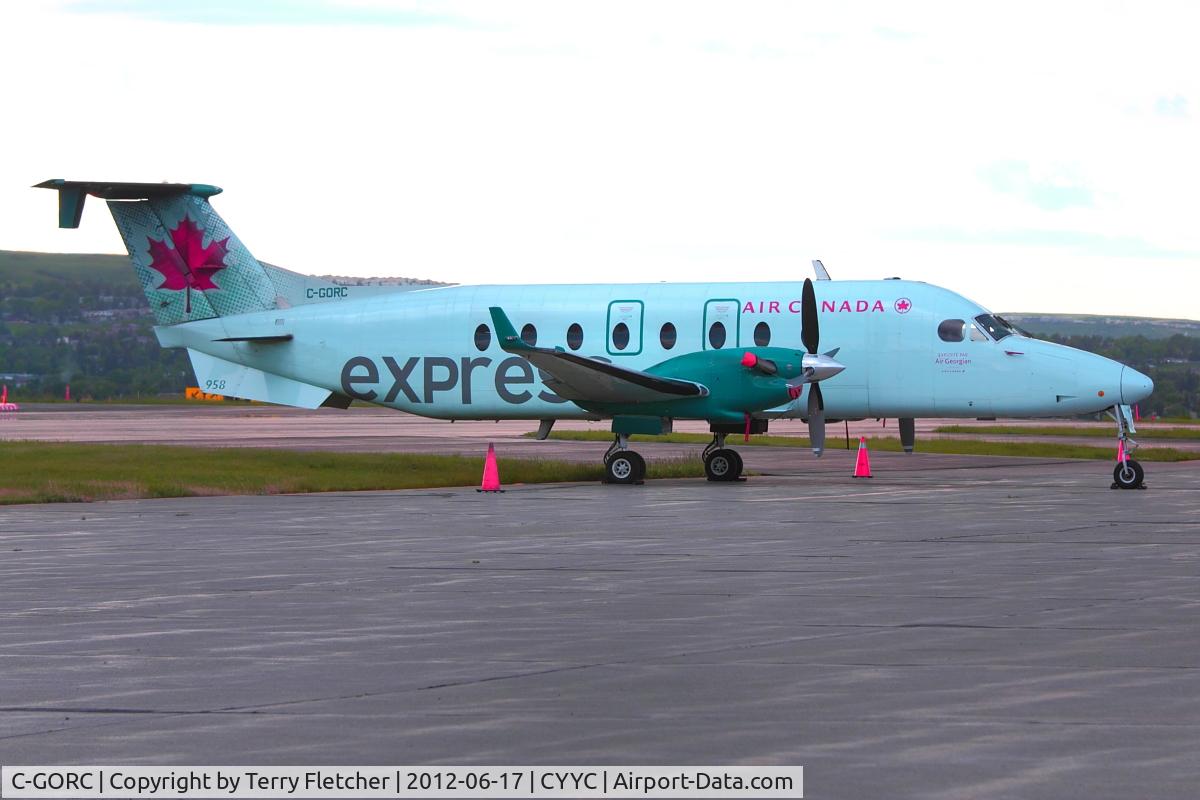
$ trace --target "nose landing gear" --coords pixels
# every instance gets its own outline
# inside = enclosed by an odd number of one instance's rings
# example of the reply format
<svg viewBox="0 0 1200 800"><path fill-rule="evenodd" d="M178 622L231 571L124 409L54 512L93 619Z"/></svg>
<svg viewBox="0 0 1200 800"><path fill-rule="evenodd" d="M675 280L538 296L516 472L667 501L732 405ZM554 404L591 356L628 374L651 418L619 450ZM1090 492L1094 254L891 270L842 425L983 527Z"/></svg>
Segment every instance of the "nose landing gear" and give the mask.
<svg viewBox="0 0 1200 800"><path fill-rule="evenodd" d="M1144 480L1144 468L1130 456L1136 449L1139 444L1129 435L1135 431L1129 406L1115 405L1111 413L1117 424L1119 441L1118 462L1113 471L1113 482L1110 488L1128 490L1145 489Z"/></svg>

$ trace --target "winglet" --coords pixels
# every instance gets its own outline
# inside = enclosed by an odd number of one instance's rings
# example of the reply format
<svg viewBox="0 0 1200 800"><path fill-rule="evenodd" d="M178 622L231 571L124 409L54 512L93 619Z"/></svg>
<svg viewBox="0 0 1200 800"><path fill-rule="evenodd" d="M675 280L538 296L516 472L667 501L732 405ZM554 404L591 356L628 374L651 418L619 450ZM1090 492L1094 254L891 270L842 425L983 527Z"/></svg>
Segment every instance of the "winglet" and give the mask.
<svg viewBox="0 0 1200 800"><path fill-rule="evenodd" d="M816 280L831 280L830 276L820 259L816 259L811 261L816 275Z"/></svg>
<svg viewBox="0 0 1200 800"><path fill-rule="evenodd" d="M501 349L507 352L521 352L533 349L521 339L505 312L499 307L488 307Z"/></svg>

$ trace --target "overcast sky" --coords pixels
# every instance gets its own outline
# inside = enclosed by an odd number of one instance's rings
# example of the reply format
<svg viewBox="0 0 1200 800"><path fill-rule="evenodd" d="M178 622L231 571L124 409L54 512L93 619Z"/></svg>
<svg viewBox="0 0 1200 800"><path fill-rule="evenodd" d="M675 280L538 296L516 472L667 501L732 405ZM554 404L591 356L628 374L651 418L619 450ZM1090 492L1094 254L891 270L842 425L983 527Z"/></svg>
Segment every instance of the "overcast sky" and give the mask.
<svg viewBox="0 0 1200 800"><path fill-rule="evenodd" d="M822 258L836 280L898 276L945 285L995 310L1105 313L1200 318L1200 8L1188 3L909 3L399 2L90 0L34 3L0 3L0 146L0 249L123 253L112 219L94 199L79 231L57 230L54 194L26 188L47 178L206 182L226 189L213 203L256 257L304 272L422 277L461 282L546 282L796 280L811 275L810 258Z"/></svg>

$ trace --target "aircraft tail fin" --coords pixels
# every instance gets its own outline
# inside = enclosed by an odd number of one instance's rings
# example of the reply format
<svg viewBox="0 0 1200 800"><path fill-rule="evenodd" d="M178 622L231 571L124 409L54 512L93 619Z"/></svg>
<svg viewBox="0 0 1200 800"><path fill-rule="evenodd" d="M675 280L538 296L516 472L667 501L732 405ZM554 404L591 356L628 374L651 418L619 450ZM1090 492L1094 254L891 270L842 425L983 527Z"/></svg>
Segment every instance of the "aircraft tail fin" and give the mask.
<svg viewBox="0 0 1200 800"><path fill-rule="evenodd" d="M266 269L250 253L209 203L209 198L222 190L205 184L80 182L55 179L36 185L59 191L59 227L78 227L87 195L105 198L158 323L162 325L279 308L281 299Z"/></svg>

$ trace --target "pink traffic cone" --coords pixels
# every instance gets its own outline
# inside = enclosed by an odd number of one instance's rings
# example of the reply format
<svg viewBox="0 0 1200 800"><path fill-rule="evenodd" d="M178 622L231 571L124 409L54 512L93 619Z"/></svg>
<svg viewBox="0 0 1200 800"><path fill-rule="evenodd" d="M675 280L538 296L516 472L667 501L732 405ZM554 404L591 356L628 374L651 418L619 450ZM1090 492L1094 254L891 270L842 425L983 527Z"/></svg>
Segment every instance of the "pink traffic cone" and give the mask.
<svg viewBox="0 0 1200 800"><path fill-rule="evenodd" d="M503 492L500 482L498 472L498 468L493 444L489 443L488 449L483 472L481 487L476 490L479 492Z"/></svg>
<svg viewBox="0 0 1200 800"><path fill-rule="evenodd" d="M1118 439L1118 448L1116 460L1119 463L1129 460L1124 447L1124 439Z"/></svg>
<svg viewBox="0 0 1200 800"><path fill-rule="evenodd" d="M860 437L860 441L853 476L855 478L871 478L872 476L869 463L869 459L865 436Z"/></svg>

